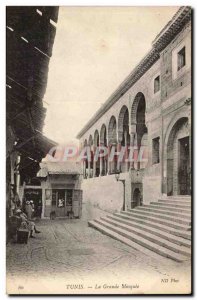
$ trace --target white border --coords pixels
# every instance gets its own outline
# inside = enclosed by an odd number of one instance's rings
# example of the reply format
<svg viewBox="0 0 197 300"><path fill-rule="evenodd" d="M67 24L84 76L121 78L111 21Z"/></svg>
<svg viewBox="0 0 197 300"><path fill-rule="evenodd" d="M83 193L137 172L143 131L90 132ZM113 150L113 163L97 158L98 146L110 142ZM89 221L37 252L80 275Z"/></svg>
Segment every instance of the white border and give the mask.
<svg viewBox="0 0 197 300"><path fill-rule="evenodd" d="M0 244L0 261L1 265L0 280L0 295L2 300L8 297L5 293L5 286L6 282L5 271L5 226L5 144L6 140L5 135L5 58L6 60L5 51L5 6L10 5L47 5L54 5L61 6L65 5L74 6L158 6L158 4L161 6L174 6L189 5L196 9L197 5L195 0L185 1L181 0L177 1L168 0L164 1L162 0L158 2L158 0L146 1L137 0L139 1L111 0L102 0L98 1L92 0L87 1L73 0L74 1L68 0L55 1L43 0L26 1L22 0L18 1L8 0L6 1L2 0L0 4L0 67L1 65L0 72L1 95L0 100L0 128L1 132L0 134L2 141L0 149L1 158L0 163L1 177L0 175L1 206L0 229L1 227ZM195 34L194 35L194 49L196 49L196 26L194 21L194 26L193 30ZM197 105L195 104L194 111L195 116L197 116ZM197 186L197 179L194 175L194 186ZM194 135L195 142L193 152L195 152L194 149L197 149L196 140ZM194 276L194 287L196 287L196 276ZM196 66L196 59L195 61L195 66L193 66L194 70ZM195 117L193 127L195 129ZM196 80L194 81L194 88L196 84ZM110 299L107 297L103 296L102 298ZM28 299L28 297L23 297L23 299ZM195 168L197 163L195 161ZM138 299L143 297L137 297ZM195 244L194 247L195 250Z"/></svg>

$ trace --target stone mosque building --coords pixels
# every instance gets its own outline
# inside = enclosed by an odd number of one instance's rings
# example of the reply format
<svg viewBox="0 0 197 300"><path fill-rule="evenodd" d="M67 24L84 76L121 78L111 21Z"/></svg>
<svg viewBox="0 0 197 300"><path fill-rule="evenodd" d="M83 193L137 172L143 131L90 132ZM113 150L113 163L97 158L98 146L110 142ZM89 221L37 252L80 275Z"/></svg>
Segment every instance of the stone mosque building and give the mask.
<svg viewBox="0 0 197 300"><path fill-rule="evenodd" d="M157 213L164 211L172 214L172 219L178 218L179 205L182 206L182 214L186 208L183 205L190 204L191 186L191 7L181 7L173 17L152 42L152 48L89 121L77 136L80 142L80 148L90 146L93 159L97 145L106 145L109 149L112 145L119 149L124 146L135 146L139 154L141 147L146 149L148 161L121 162L118 167L116 162L110 163L107 156L99 161L83 162L83 168L84 179L82 186L85 199L101 209L112 213L116 213L122 210L133 211L148 207L152 201L168 201L164 203L160 202ZM120 172L118 182L114 174ZM126 194L124 199L123 188ZM126 204L123 209L123 200Z"/></svg>

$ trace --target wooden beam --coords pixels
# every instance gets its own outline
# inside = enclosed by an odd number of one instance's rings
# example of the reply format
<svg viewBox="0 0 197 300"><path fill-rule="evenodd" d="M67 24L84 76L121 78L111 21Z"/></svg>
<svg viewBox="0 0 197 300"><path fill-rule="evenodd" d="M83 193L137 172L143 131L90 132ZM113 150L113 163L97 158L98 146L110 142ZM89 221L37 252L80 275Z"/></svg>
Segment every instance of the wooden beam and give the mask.
<svg viewBox="0 0 197 300"><path fill-rule="evenodd" d="M34 135L30 137L26 140L22 142L18 145L16 145L13 151L18 150L23 146L34 138L36 137L34 136L36 136L40 133L35 133Z"/></svg>
<svg viewBox="0 0 197 300"><path fill-rule="evenodd" d="M32 121L32 116L31 109L29 106L27 109L28 119L29 117L30 126L33 132L35 133L35 129ZM33 145L35 149L35 141L33 136Z"/></svg>

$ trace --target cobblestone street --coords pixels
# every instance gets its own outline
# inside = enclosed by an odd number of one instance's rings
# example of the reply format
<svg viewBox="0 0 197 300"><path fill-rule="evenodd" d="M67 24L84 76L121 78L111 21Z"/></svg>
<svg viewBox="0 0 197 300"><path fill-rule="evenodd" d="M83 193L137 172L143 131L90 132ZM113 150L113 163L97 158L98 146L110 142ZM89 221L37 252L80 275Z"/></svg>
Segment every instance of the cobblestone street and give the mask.
<svg viewBox="0 0 197 300"><path fill-rule="evenodd" d="M41 233L36 235L36 239L29 239L28 245L14 244L7 244L7 289L9 293L36 293L42 293L47 290L50 293L62 293L67 294L76 293L80 294L87 293L117 293L121 294L126 293L160 293L165 292L165 289L171 292L178 293L184 290L189 292L190 288L189 284L190 278L190 262L178 263L168 259L155 255L149 256L139 252L87 226L87 220L97 217L106 213L85 204L83 206L83 215L82 219L76 219L68 220L64 219L54 220L42 220L37 222L37 226ZM168 279L168 283L162 283L162 279ZM122 284L128 285L123 288Z"/></svg>

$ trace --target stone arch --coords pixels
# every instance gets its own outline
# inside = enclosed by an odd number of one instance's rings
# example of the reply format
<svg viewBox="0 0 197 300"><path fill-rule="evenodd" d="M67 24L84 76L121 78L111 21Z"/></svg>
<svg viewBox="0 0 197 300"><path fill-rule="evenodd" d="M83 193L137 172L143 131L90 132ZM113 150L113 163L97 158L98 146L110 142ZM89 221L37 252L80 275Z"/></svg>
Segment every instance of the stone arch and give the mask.
<svg viewBox="0 0 197 300"><path fill-rule="evenodd" d="M116 118L113 116L112 115L109 122L108 131L108 143L109 153L114 150L116 153L117 151L117 125ZM108 172L111 174L115 173L117 170L117 157L115 154L112 161L109 161L109 168Z"/></svg>
<svg viewBox="0 0 197 300"><path fill-rule="evenodd" d="M101 157L100 160L100 174L101 176L105 176L107 174L108 170L108 156L106 155L105 157ZM109 146L107 144L107 129L105 124L102 124L100 132L100 145L105 147Z"/></svg>
<svg viewBox="0 0 197 300"><path fill-rule="evenodd" d="M164 139L164 156L167 152L167 144L169 137L170 134L173 127L178 120L184 118L188 118L189 124L190 122L190 120L188 116L190 114L186 111L179 111L181 112L177 112L174 116L173 114L173 117L169 123L167 127L166 134L165 132ZM165 168L164 170L166 170ZM165 156L164 157L165 159Z"/></svg>
<svg viewBox="0 0 197 300"><path fill-rule="evenodd" d="M120 142L124 142L125 138L124 133L127 132L127 137L129 133L129 111L127 106L125 104L121 109L119 114L118 121L118 139Z"/></svg>
<svg viewBox="0 0 197 300"><path fill-rule="evenodd" d="M131 124L136 124L137 122L137 112L139 104L142 101L144 101L145 105L145 112L146 110L146 106L145 97L143 93L142 92L138 92L135 97L131 108Z"/></svg>
<svg viewBox="0 0 197 300"><path fill-rule="evenodd" d="M179 194L183 195L190 194L190 161L189 137L190 135L188 127L188 117L184 116L173 122L173 125L170 126L170 131L166 137L165 146L166 177L167 179L167 195L175 195Z"/></svg>
<svg viewBox="0 0 197 300"><path fill-rule="evenodd" d="M118 118L118 139L119 147L126 147L125 154L122 161L118 163L118 168L120 172L127 172L129 168L129 162L127 161L129 154L128 146L130 145L129 123L129 110L127 106L125 105L123 105L120 111Z"/></svg>
<svg viewBox="0 0 197 300"><path fill-rule="evenodd" d="M99 146L99 133L97 129L96 129L94 133L94 146L97 147Z"/></svg>
<svg viewBox="0 0 197 300"><path fill-rule="evenodd" d="M91 159L89 163L88 170L88 177L91 178L93 177L93 162L94 156L93 149L94 151L93 146L93 139L92 135L90 135L88 141L88 146L90 147L90 151Z"/></svg>
<svg viewBox="0 0 197 300"><path fill-rule="evenodd" d="M116 144L117 142L117 124L115 116L111 116L109 123L108 130L108 143L111 144Z"/></svg>
<svg viewBox="0 0 197 300"><path fill-rule="evenodd" d="M85 139L83 145L85 147L88 145L87 140L88 139Z"/></svg>
<svg viewBox="0 0 197 300"><path fill-rule="evenodd" d="M83 163L83 177L86 179L88 175L88 160L84 158ZM89 146L88 145L87 139L85 139L83 145L84 148Z"/></svg>
<svg viewBox="0 0 197 300"><path fill-rule="evenodd" d="M99 133L97 129L96 129L94 133L94 159L95 157L95 152L97 151L97 147L99 147ZM99 177L100 173L100 162L98 158L95 162L94 160L94 172L93 176L95 177Z"/></svg>
<svg viewBox="0 0 197 300"><path fill-rule="evenodd" d="M100 144L107 146L107 129L105 124L104 123L101 127L100 134Z"/></svg>
<svg viewBox="0 0 197 300"><path fill-rule="evenodd" d="M92 135L90 135L88 140L88 144L90 147L91 149L93 145L93 139Z"/></svg>
<svg viewBox="0 0 197 300"><path fill-rule="evenodd" d="M138 153L135 157L137 158L135 159L139 158L138 154L139 154L141 146L142 146L142 139L144 135L148 133L148 131L146 125L145 115L146 111L146 102L144 94L142 92L138 92L135 97L131 108L131 146L135 146ZM140 161L136 161L132 164L131 168L140 169L143 165L144 164L140 164Z"/></svg>

